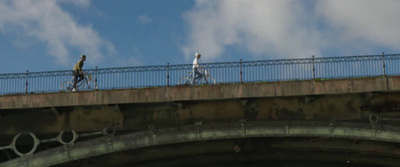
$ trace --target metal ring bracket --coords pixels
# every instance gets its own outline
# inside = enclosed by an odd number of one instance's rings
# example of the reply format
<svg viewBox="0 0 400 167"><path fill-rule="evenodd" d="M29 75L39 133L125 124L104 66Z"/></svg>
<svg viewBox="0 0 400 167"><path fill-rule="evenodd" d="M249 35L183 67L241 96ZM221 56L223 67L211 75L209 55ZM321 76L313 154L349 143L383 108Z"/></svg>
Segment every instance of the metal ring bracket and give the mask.
<svg viewBox="0 0 400 167"><path fill-rule="evenodd" d="M102 132L103 135L105 136L114 135L116 131L114 127L107 127L109 128L104 128Z"/></svg>
<svg viewBox="0 0 400 167"><path fill-rule="evenodd" d="M64 131L61 131L57 137L57 141L64 145L70 145L75 144L73 143L77 140L78 136L77 133L73 130L68 131L62 130ZM63 136L64 136L66 132L68 132L72 133L72 139L69 141L65 141L63 140Z"/></svg>
<svg viewBox="0 0 400 167"><path fill-rule="evenodd" d="M13 140L11 144L11 148L18 156L22 157L28 155L32 155L35 151L40 142L35 135L31 132L20 132L22 133L18 133L13 139ZM31 137L33 140L33 145L29 152L24 153L20 152L17 148L16 143L19 137L24 135L27 135Z"/></svg>

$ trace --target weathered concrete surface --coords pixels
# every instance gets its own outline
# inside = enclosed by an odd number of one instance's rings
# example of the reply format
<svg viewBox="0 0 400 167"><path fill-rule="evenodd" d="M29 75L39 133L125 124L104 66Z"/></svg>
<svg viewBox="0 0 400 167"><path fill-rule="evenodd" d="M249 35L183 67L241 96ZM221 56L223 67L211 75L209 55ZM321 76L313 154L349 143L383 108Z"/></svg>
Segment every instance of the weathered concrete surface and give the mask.
<svg viewBox="0 0 400 167"><path fill-rule="evenodd" d="M73 92L38 94L16 95L10 95L0 96L0 109L12 109L33 108L50 107L73 106L80 106L118 104L147 103L185 101L202 100L219 100L245 98L290 96L313 95L342 94L349 93L369 92L392 91L400 91L400 77L383 77L364 78L358 79L324 80L322 81L317 80L258 83L238 84L214 85L190 87L186 86L136 89L112 90L81 92Z"/></svg>
<svg viewBox="0 0 400 167"><path fill-rule="evenodd" d="M23 131L33 132L37 134L55 134L66 129L72 129L78 132L99 131L108 127L114 127L120 130L141 130L146 129L150 126L161 127L175 127L187 125L196 122L210 123L215 122L226 122L242 120L253 121L280 120L311 120L368 121L370 115L375 115L391 119L390 124L400 124L395 120L400 118L400 94L395 91L399 86L396 85L400 77L379 77L348 80L310 81L300 81L273 83L261 83L230 85L218 85L191 87L152 88L144 89L118 90L71 93L55 93L47 94L3 96L1 103L10 107L5 101L9 101L18 109L0 109L0 135L14 135ZM7 144L11 139L0 136L0 144L3 139ZM311 87L306 84L317 85L306 91L300 87ZM22 103L18 98L26 100ZM22 105L27 108L18 108ZM330 91L329 87L336 91ZM197 91L196 95L191 93ZM292 86L297 88L292 90ZM272 92L264 90L273 90Z"/></svg>
<svg viewBox="0 0 400 167"><path fill-rule="evenodd" d="M9 145L16 133L29 131L37 135L40 140L52 138L63 130L70 129L74 130L79 134L99 131L110 126L116 128L118 132L149 131L150 127L157 129L163 128L180 127L202 123L203 125L232 122L253 122L260 121L268 123L278 121L285 123L296 121L303 121L308 122L319 121L327 125L343 122L361 123L365 124L365 132L353 135L366 135L366 139L373 135L366 131L379 132L382 125L400 127L400 77L376 77L368 78L332 80L299 81L214 85L188 87L186 86L102 91L80 92L73 92L0 96L0 146ZM382 118L377 125L371 124L369 119L371 115ZM40 144L39 149L51 148L51 145ZM316 124L312 124L305 132L315 129ZM390 134L381 138L388 138L394 135ZM336 126L330 130L337 131Z"/></svg>
<svg viewBox="0 0 400 167"><path fill-rule="evenodd" d="M58 133L66 129L72 129L76 131L100 131L105 128L109 127L122 128L124 120L124 115L119 109L114 106L95 106L89 107L60 108L57 112L59 113L53 113L49 110L40 109L30 110L13 110L8 112L4 112L4 116L0 121L0 135L6 134L15 134L20 132L29 131L38 134ZM2 139L2 136L0 136L0 144Z"/></svg>

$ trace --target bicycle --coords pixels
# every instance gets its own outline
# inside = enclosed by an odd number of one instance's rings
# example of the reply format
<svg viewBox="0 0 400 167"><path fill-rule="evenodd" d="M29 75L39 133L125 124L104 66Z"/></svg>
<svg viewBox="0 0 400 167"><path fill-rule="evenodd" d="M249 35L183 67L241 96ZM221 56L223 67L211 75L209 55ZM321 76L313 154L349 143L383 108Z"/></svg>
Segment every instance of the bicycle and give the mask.
<svg viewBox="0 0 400 167"><path fill-rule="evenodd" d="M91 89L91 88L90 84L93 77L90 73L89 75L84 75L84 77L83 79L79 81L79 78L76 86L76 90L78 90ZM60 91L72 91L73 87L74 79L74 77L72 77L72 81L66 81L62 83L60 87Z"/></svg>
<svg viewBox="0 0 400 167"><path fill-rule="evenodd" d="M204 69L201 69L199 70L202 76L200 78L196 79L196 84L216 84L216 80L212 77L209 75L208 71ZM177 85L193 85L193 76L192 71L189 71L190 77L183 77L178 80Z"/></svg>

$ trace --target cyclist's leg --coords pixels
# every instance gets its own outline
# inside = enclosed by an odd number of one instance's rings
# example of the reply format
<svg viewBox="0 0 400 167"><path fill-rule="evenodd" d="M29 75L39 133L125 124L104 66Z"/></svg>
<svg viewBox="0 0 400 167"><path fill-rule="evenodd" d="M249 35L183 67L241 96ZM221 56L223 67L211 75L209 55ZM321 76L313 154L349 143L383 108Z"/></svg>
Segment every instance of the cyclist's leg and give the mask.
<svg viewBox="0 0 400 167"><path fill-rule="evenodd" d="M203 75L199 70L200 69L196 69L195 71L196 75L195 79L196 77L196 80L204 76Z"/></svg>
<svg viewBox="0 0 400 167"><path fill-rule="evenodd" d="M196 68L192 68L192 83L190 84L195 85L196 83L196 78L195 80L196 76L196 70L197 72Z"/></svg>
<svg viewBox="0 0 400 167"><path fill-rule="evenodd" d="M80 82L84 79L84 75L82 74L78 74L79 79L78 82Z"/></svg>
<svg viewBox="0 0 400 167"><path fill-rule="evenodd" d="M203 76L202 72L198 69L196 71L196 78L195 79L196 83L201 83L201 81L203 77Z"/></svg>
<svg viewBox="0 0 400 167"><path fill-rule="evenodd" d="M76 87L78 79L78 73L74 71L73 72L73 88L76 89Z"/></svg>

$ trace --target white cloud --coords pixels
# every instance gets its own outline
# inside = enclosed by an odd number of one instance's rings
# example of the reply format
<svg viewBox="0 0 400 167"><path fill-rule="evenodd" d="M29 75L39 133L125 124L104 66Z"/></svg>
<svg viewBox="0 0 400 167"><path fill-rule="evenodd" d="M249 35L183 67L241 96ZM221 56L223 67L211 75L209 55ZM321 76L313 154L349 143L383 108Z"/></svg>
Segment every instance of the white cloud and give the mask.
<svg viewBox="0 0 400 167"><path fill-rule="evenodd" d="M137 21L142 24L148 24L152 22L152 19L146 15L142 15L137 17Z"/></svg>
<svg viewBox="0 0 400 167"><path fill-rule="evenodd" d="M0 31L5 32L12 32L18 34L24 34L29 37L37 39L46 44L48 52L51 56L55 56L59 64L70 65L71 61L69 60L75 61L79 55L70 55L70 49L76 50L89 56L92 63L98 62L105 57L104 53L111 52L115 50L113 45L100 37L98 33L90 26L86 26L80 25L74 20L70 14L62 10L57 1L51 0L9 0L0 2ZM80 1L73 0L68 2L82 7L86 7L90 4L88 0Z"/></svg>
<svg viewBox="0 0 400 167"><path fill-rule="evenodd" d="M400 40L399 32L400 14L395 8L400 6L400 1L392 0L377 1L373 0L323 0L319 1L283 0L220 0L216 1L202 0L196 0L195 6L183 15L188 27L188 35L186 43L181 46L182 50L187 58L192 58L195 52L202 52L204 59L214 59L223 55L228 47L234 47L242 49L254 56L269 56L278 55L285 58L292 58L305 57L324 54L328 50L340 49L344 52L355 53L363 53L358 49L365 49L377 46L384 47L398 47Z"/></svg>
<svg viewBox="0 0 400 167"><path fill-rule="evenodd" d="M115 60L115 62L112 62L112 65L120 67L128 67L137 66L141 66L143 65L141 61L136 57L132 56L128 56L130 57L120 57L120 58Z"/></svg>
<svg viewBox="0 0 400 167"><path fill-rule="evenodd" d="M115 66L123 67L134 66L142 66L143 64L141 60L140 62L140 58L144 57L143 56L140 52L140 51L139 47L135 46L134 45L131 49L130 56L128 57L119 57L118 59L110 60L109 63Z"/></svg>
<svg viewBox="0 0 400 167"><path fill-rule="evenodd" d="M396 47L400 46L400 11L398 8L400 5L400 1L396 0L382 0L378 1L374 0L358 0L354 1L340 0L333 0L329 1L318 1L317 8L317 12L325 19L329 26L339 31L342 40L349 40L347 41L358 40L366 41L374 45L380 45L392 47Z"/></svg>
<svg viewBox="0 0 400 167"><path fill-rule="evenodd" d="M64 3L69 3L82 7L86 7L90 6L90 0L58 0L59 2Z"/></svg>

